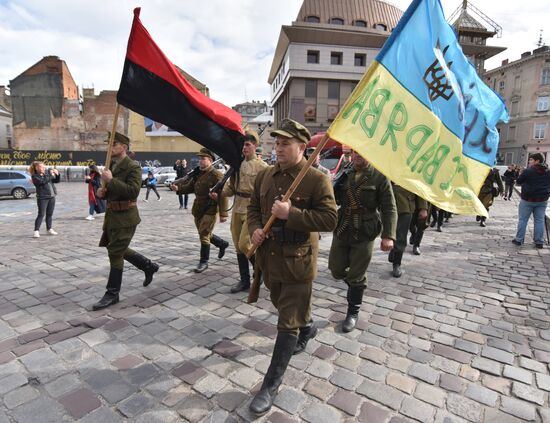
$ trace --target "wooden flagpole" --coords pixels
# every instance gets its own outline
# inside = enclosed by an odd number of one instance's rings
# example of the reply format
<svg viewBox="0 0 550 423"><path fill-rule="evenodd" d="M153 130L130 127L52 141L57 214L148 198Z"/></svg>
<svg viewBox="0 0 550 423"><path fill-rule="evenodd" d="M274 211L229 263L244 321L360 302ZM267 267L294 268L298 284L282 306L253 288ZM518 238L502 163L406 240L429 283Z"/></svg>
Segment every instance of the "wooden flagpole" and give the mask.
<svg viewBox="0 0 550 423"><path fill-rule="evenodd" d="M110 135L108 147L104 169L109 170L110 170L110 166L112 155L112 148L114 143L114 139L117 125L119 112L120 110L120 104L117 102L115 110L114 117L111 134Z"/></svg>

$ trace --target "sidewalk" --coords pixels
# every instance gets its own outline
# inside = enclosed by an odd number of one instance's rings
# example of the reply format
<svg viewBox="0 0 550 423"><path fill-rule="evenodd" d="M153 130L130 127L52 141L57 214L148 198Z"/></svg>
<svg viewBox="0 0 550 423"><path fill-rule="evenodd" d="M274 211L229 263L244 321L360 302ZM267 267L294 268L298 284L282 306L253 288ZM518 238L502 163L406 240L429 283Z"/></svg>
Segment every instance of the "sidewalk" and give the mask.
<svg viewBox="0 0 550 423"><path fill-rule="evenodd" d="M86 184L60 184L53 225L59 236L46 236L44 224L40 239L32 239L36 200L0 200L0 423L9 422L245 422L439 422L550 422L550 247L538 251L530 241L520 248L511 243L516 227L517 201L496 200L485 228L480 228L472 217L453 217L440 234L430 229L425 235L420 256L413 256L409 248L403 258L404 276L392 279L386 255L377 250L368 272L369 284L358 325L360 329L344 335L339 327L346 310L344 283L333 280L327 269L331 234L322 234L318 277L314 287L314 317L321 329L316 339L309 343L306 352L293 358L272 411L258 420L247 412L252 390L258 389L269 363L276 332L276 316L264 287L257 305L245 304L245 296L228 293L238 276L235 252L231 245L223 260L213 259L208 270L199 275L192 272L198 260L199 244L190 210L178 210L177 196L161 187L162 202L138 200L143 223L139 225L131 247L162 265L150 287L142 287L143 274L126 266L120 303L104 311L91 312L91 305L103 295L109 265L105 249L97 247L103 219L87 222ZM215 233L230 241L229 223L217 227ZM525 239L532 240L532 222Z"/></svg>

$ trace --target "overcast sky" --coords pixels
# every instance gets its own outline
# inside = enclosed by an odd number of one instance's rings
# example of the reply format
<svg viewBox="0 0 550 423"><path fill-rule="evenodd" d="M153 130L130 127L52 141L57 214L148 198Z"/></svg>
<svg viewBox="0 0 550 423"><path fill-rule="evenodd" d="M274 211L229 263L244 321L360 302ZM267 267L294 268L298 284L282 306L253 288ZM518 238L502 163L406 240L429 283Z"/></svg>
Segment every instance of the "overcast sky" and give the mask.
<svg viewBox="0 0 550 423"><path fill-rule="evenodd" d="M118 88L134 7L138 5L142 7L141 20L154 39L170 60L208 86L212 98L231 106L246 100L270 100L267 79L281 25L290 24L297 16L302 0L144 0L140 2L124 0L98 0L90 1L68 0L0 0L0 85L4 85L46 55L56 55L65 60L76 83L81 87L95 87L96 91ZM508 47L506 51L486 63L488 69L498 66L503 59L517 60L522 52L535 49L540 29L546 28L543 38L550 45L550 0L474 0L473 4L503 27L503 38L490 40L490 44ZM441 0L447 17L461 4L463 0ZM404 10L410 5L410 0L393 0L394 4Z"/></svg>

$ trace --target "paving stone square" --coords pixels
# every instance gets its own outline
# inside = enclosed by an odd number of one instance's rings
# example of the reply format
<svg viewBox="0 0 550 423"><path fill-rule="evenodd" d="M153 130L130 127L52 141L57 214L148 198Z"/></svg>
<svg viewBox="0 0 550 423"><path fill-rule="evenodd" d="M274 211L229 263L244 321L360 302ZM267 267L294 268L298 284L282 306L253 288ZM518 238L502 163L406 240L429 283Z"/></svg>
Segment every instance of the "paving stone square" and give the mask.
<svg viewBox="0 0 550 423"><path fill-rule="evenodd" d="M403 277L392 278L386 254L376 249L368 271L369 281L356 330L343 334L340 323L346 312L346 284L331 277L327 263L332 234L322 234L312 310L320 331L303 353L293 357L272 410L260 419L250 414L247 407L268 368L276 332L277 316L264 286L257 304L245 304L245 295L228 292L239 276L233 245L221 261L214 254L208 270L199 275L192 271L198 259L199 244L190 211L178 209L177 197L165 190L162 202L138 202L142 219L131 246L161 265L150 287L142 287L143 274L129 266L125 267L120 304L94 313L90 306L103 295L108 269L107 251L96 246L101 232L101 218L86 222L87 208L86 187L77 183L60 183L53 225L60 235L32 239L36 200L0 199L0 354L0 423L71 422L302 422L436 423L550 421L550 247L538 250L527 241L520 249L511 243L517 223L517 201L496 200L484 229L472 217L453 216L440 233L427 229L422 245L422 256L412 256L409 246L403 257ZM217 224L215 233L230 241L229 224ZM531 223L526 238L533 237Z"/></svg>

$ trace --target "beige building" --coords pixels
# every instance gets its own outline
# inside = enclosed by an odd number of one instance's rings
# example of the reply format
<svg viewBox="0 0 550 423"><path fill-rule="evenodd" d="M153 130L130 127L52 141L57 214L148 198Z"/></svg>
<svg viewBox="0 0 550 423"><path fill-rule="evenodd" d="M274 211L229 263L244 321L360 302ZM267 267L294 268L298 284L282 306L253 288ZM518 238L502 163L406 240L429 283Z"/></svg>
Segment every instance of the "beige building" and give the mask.
<svg viewBox="0 0 550 423"><path fill-rule="evenodd" d="M397 24L403 13L400 9L381 0L304 0L296 20L290 25L282 26L268 80L271 87L271 102L274 108L275 125L288 116L302 123L313 133L327 129ZM459 34L464 52L477 67L482 69L484 60L505 49L486 45L486 40L499 32L496 28L488 30L471 15L476 13L465 0L455 13L455 28ZM492 28L492 21L484 19Z"/></svg>
<svg viewBox="0 0 550 423"><path fill-rule="evenodd" d="M548 133L550 125L550 47L544 46L529 52L523 53L520 59L512 62L504 60L501 66L485 73L484 78L485 82L503 98L509 111L510 119L509 123L499 125L500 141L498 158L500 163L526 165L529 153L540 152L548 158L550 150L550 138Z"/></svg>

